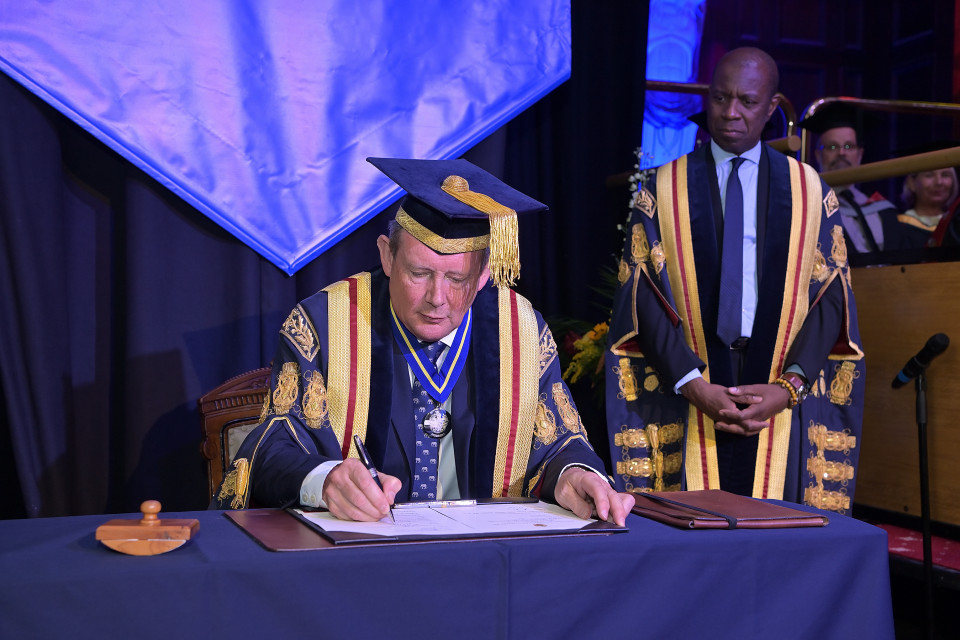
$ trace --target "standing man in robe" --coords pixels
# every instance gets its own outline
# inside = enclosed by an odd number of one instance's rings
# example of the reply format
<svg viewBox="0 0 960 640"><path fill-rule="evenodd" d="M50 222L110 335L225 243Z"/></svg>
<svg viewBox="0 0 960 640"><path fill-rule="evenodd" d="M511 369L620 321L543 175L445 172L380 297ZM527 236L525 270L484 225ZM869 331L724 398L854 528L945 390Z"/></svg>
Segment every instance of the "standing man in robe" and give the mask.
<svg viewBox="0 0 960 640"><path fill-rule="evenodd" d="M836 197L813 169L771 149L759 140L765 124L777 107L778 71L772 57L757 48L740 48L725 54L715 69L708 98L707 119L712 142L662 167L637 194L626 230L626 244L620 264L620 286L614 300L606 361L608 429L617 486L628 491L718 489L761 498L780 498L840 511L849 511L859 445L864 373L845 245Z"/></svg>

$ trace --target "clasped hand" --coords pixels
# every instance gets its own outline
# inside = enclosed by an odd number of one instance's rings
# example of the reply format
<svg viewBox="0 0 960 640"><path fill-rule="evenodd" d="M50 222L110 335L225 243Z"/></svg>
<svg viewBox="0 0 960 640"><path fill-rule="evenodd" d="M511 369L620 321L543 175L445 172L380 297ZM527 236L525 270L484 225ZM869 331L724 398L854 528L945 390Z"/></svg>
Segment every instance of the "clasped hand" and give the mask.
<svg viewBox="0 0 960 640"><path fill-rule="evenodd" d="M788 407L790 396L785 389L775 384L764 384L742 385L738 387L725 387L707 382L701 378L696 378L683 386L680 390L683 395L699 409L714 420L714 427L719 430L744 435L755 435L768 426L771 418Z"/></svg>

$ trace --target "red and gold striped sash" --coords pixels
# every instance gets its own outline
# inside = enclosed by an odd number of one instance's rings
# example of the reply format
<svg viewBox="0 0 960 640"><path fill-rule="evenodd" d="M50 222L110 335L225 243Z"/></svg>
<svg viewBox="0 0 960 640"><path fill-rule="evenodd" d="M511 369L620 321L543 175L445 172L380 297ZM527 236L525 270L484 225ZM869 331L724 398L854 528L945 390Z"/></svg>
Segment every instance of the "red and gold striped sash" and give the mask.
<svg viewBox="0 0 960 640"><path fill-rule="evenodd" d="M370 392L371 343L371 308L370 273L364 272L333 284L324 289L328 295L328 329L329 349L328 372L328 401L330 421L341 448L343 458L358 456L353 443L353 434L359 435L364 441L367 424Z"/></svg>
<svg viewBox="0 0 960 640"><path fill-rule="evenodd" d="M529 302L511 289L501 288L499 292L500 386L499 428L493 478L492 496L518 496L522 494L534 427L539 385L539 339L536 316Z"/></svg>
<svg viewBox="0 0 960 640"><path fill-rule="evenodd" d="M661 238L667 257L667 268L678 313L682 319L686 341L691 350L708 365L703 377L709 382L709 363L699 301L696 268L693 252L687 184L687 157L685 156L659 170L657 177ZM781 309L776 346L769 379L774 379L780 372L790 344L804 321L809 307L807 293L814 262L814 252L806 249L816 245L821 217L822 195L819 177L812 168L787 157L793 197L787 273L784 285L784 305ZM785 410L770 420L770 427L760 433L753 496L761 498L782 498L789 442L791 411ZM713 420L692 406L689 412L685 462L687 486L689 490L720 488Z"/></svg>

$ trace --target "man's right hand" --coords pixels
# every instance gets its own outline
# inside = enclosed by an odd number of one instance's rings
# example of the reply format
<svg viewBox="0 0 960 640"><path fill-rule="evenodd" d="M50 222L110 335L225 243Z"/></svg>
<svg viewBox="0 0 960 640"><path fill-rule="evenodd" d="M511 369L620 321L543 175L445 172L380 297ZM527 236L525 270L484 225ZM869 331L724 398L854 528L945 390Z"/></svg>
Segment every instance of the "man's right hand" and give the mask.
<svg viewBox="0 0 960 640"><path fill-rule="evenodd" d="M332 469L326 477L323 487L323 499L332 514L341 520L368 521L376 521L387 515L396 495L403 483L397 478L381 472L378 474L383 487L382 492L366 467L358 459L348 458Z"/></svg>

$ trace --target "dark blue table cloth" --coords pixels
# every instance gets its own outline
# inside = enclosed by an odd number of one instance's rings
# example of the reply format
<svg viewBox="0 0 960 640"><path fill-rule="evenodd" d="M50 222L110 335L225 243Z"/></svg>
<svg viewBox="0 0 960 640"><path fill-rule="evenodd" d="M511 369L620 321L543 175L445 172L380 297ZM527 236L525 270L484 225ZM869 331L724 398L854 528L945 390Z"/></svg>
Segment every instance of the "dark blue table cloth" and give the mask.
<svg viewBox="0 0 960 640"><path fill-rule="evenodd" d="M678 530L631 514L628 533L277 552L265 550L220 512L162 513L160 518L198 518L201 527L195 539L171 553L149 557L125 556L95 541L95 529L111 516L98 516L0 521L0 638L339 638L773 638L894 638L886 534L879 528L831 513L828 527L810 529L707 531Z"/></svg>

